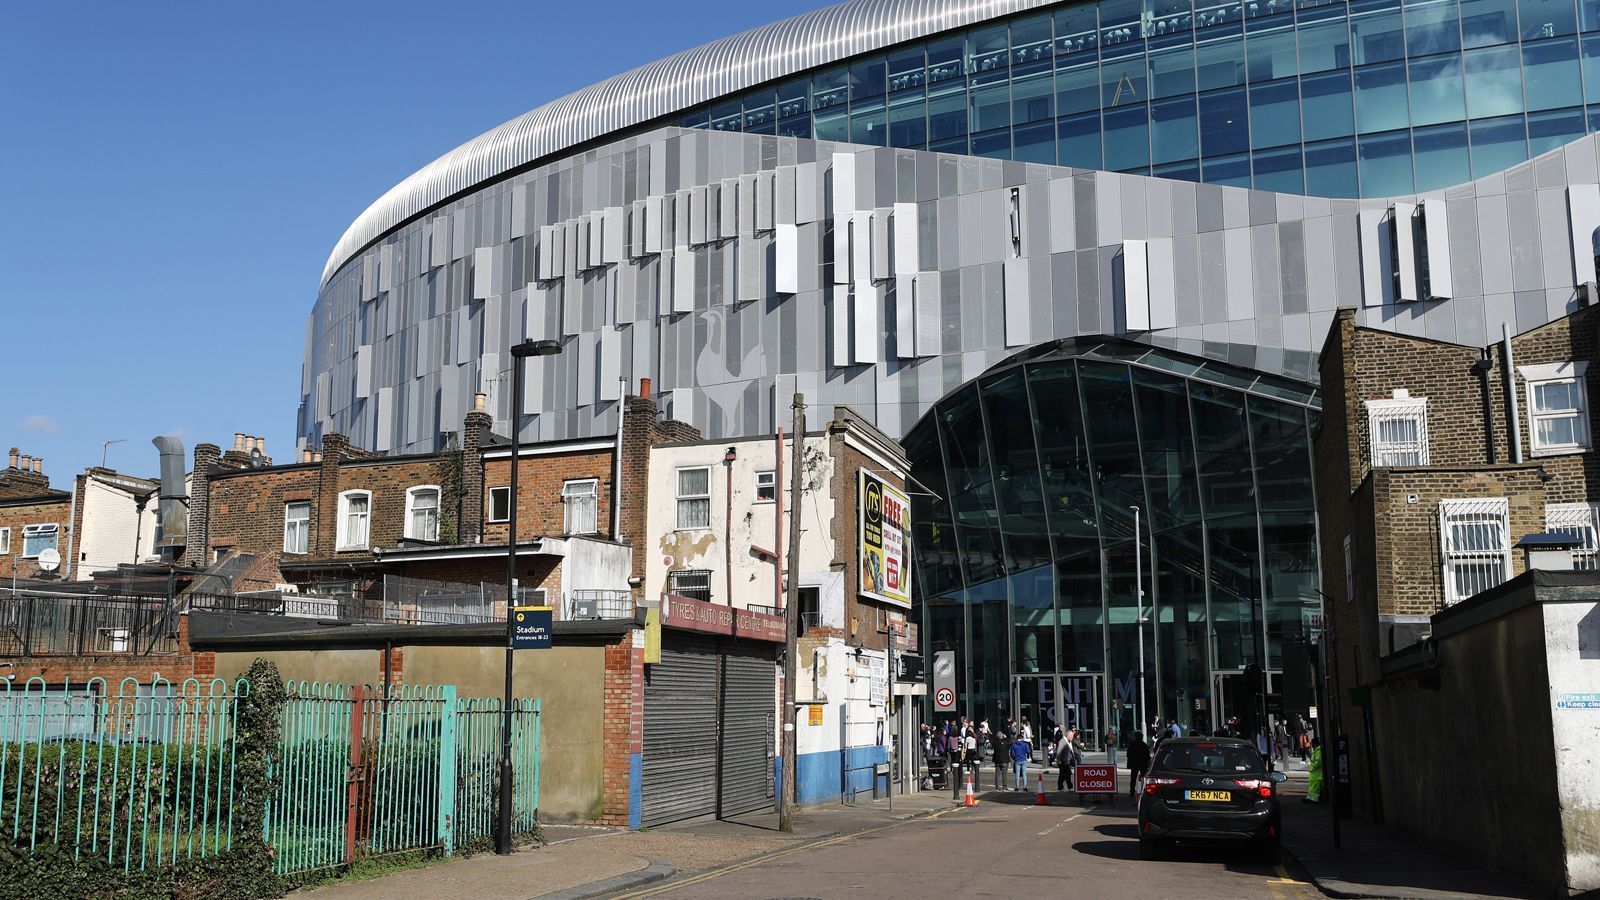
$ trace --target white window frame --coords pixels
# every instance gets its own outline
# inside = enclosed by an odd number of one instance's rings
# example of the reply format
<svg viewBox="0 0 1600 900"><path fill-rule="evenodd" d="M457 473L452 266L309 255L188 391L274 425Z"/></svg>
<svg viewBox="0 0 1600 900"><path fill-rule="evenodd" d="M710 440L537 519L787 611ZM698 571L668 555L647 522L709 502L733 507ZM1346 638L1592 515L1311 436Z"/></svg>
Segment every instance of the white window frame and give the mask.
<svg viewBox="0 0 1600 900"><path fill-rule="evenodd" d="M755 498L754 502L759 504L774 503L778 487L776 481L776 470L762 470L755 473ZM764 491L768 496L763 496Z"/></svg>
<svg viewBox="0 0 1600 900"><path fill-rule="evenodd" d="M1442 499L1439 506L1439 525L1441 530L1442 570L1444 601L1447 607L1498 585L1509 579L1511 567L1511 553L1507 498ZM1499 533L1491 535L1498 546L1490 549L1471 547L1463 549L1457 548L1451 524L1470 522ZM1457 579L1472 569L1479 569L1489 565L1497 566L1498 572L1485 572L1474 579L1470 591L1463 591Z"/></svg>
<svg viewBox="0 0 1600 900"><path fill-rule="evenodd" d="M7 527L0 527L0 554L10 554L11 533L11 529L8 525Z"/></svg>
<svg viewBox="0 0 1600 900"><path fill-rule="evenodd" d="M403 534L408 539L430 541L435 542L439 540L442 508L442 491L438 485L417 485L406 489L406 515ZM430 492L434 495L432 535L416 533L414 515L417 510L416 499L419 495Z"/></svg>
<svg viewBox="0 0 1600 900"><path fill-rule="evenodd" d="M59 538L60 528L58 523L36 523L24 525L22 531L22 548L21 559L37 559L44 549L59 549ZM40 535L49 535L54 539L49 547L42 547L30 554L28 550L28 538Z"/></svg>
<svg viewBox="0 0 1600 900"><path fill-rule="evenodd" d="M1517 367L1525 382L1526 426L1532 456L1542 456L1584 452L1590 449L1592 443L1587 401L1586 376L1587 361L1572 361L1560 363L1522 366ZM1539 413L1536 408L1535 401L1536 387L1553 383L1572 383L1577 388L1578 406L1572 411ZM1538 424L1543 420L1565 418L1575 414L1578 422L1576 444L1542 444L1539 438Z"/></svg>
<svg viewBox="0 0 1600 900"><path fill-rule="evenodd" d="M485 512L487 523L504 523L509 521L510 499L510 486L491 486L488 492L488 506ZM503 495L506 499L506 515L496 518L494 514L496 493Z"/></svg>
<svg viewBox="0 0 1600 900"><path fill-rule="evenodd" d="M561 499L563 506L563 530L566 535L598 533L598 479L594 478L567 480L563 482ZM578 520L582 500L588 500L587 521Z"/></svg>
<svg viewBox="0 0 1600 900"><path fill-rule="evenodd" d="M311 503L307 500L296 500L284 502L284 521L283 550L285 554L303 555L309 552L309 531L311 515ZM300 518L291 518L290 511L297 506L304 509L304 516ZM298 535L300 548L291 545L291 534ZM299 528L290 529L298 524Z"/></svg>
<svg viewBox="0 0 1600 900"><path fill-rule="evenodd" d="M1600 570L1600 503L1566 503L1546 505L1546 532L1576 535L1584 542L1572 550L1573 568L1580 570Z"/></svg>
<svg viewBox="0 0 1600 900"><path fill-rule="evenodd" d="M373 513L372 492L367 490L351 490L340 493L338 503L338 519L336 525L336 550L341 551L369 549L370 544ZM364 529L365 533L360 542L353 541L350 533L349 520L351 499L362 497L366 502Z"/></svg>
<svg viewBox="0 0 1600 900"><path fill-rule="evenodd" d="M675 495L676 499L675 512L676 530L708 530L711 526L711 466L679 466L675 471ZM682 474L692 471L704 471L706 480L706 489L704 493L684 494L683 489ZM704 522L697 524L692 517L686 525L685 514L685 503L703 501L705 505Z"/></svg>
<svg viewBox="0 0 1600 900"><path fill-rule="evenodd" d="M1427 424L1427 398L1398 397L1391 399L1367 400L1369 459L1372 467L1403 466L1425 466L1429 464L1429 438ZM1415 423L1417 436L1414 442L1382 441L1380 437L1382 423L1397 420L1409 420Z"/></svg>

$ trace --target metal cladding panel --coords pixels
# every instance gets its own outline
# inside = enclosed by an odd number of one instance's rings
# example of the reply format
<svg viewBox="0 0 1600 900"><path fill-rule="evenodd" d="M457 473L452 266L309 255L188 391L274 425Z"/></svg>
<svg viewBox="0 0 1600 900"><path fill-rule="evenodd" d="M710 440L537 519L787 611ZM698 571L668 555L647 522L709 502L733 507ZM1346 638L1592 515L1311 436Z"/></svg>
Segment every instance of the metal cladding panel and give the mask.
<svg viewBox="0 0 1600 900"><path fill-rule="evenodd" d="M641 824L648 826L715 813L718 786L716 781L717 731L717 668L715 644L709 639L668 633L662 636L661 661L649 667L644 692L641 788ZM673 410L674 415L687 420L689 410Z"/></svg>
<svg viewBox="0 0 1600 900"><path fill-rule="evenodd" d="M656 196L644 200L644 253L660 253L663 249L662 231L663 217L666 201L666 197Z"/></svg>
<svg viewBox="0 0 1600 900"><path fill-rule="evenodd" d="M614 264L623 262L625 241L624 210L620 207L607 207L600 218L602 230L602 244L600 260L602 264Z"/></svg>
<svg viewBox="0 0 1600 900"><path fill-rule="evenodd" d="M775 184L776 180L774 171L759 172L754 178L753 189L753 229L758 232L771 230L774 226Z"/></svg>
<svg viewBox="0 0 1600 900"><path fill-rule="evenodd" d="M896 356L901 359L916 357L915 276L911 274L904 274L895 276L895 336Z"/></svg>
<svg viewBox="0 0 1600 900"><path fill-rule="evenodd" d="M914 277L915 346L917 357L936 356L941 352L941 332L943 317L942 290L942 277L940 272L923 272Z"/></svg>
<svg viewBox="0 0 1600 900"><path fill-rule="evenodd" d="M849 236L848 243L851 255L850 280L859 285L870 283L873 279L873 257L875 249L873 239L875 215L871 212L856 212L851 218L848 232Z"/></svg>
<svg viewBox="0 0 1600 900"><path fill-rule="evenodd" d="M730 178L721 180L719 192L718 235L719 239L731 239L739 234L739 180Z"/></svg>
<svg viewBox="0 0 1600 900"><path fill-rule="evenodd" d="M613 327L600 331L599 355L598 396L600 401L604 402L620 400L621 395L621 367L622 334Z"/></svg>
<svg viewBox="0 0 1600 900"><path fill-rule="evenodd" d="M1148 247L1145 241L1124 239L1122 253L1122 299L1125 329L1129 331L1148 331L1151 327L1151 304L1148 265Z"/></svg>
<svg viewBox="0 0 1600 900"><path fill-rule="evenodd" d="M776 292L782 294L793 294L798 292L798 226L779 224L775 230L775 241L774 284Z"/></svg>
<svg viewBox="0 0 1600 900"><path fill-rule="evenodd" d="M1158 330L1177 327L1176 292L1173 240L1169 238L1150 240L1147 247L1148 294L1149 300L1149 328Z"/></svg>
<svg viewBox="0 0 1600 900"><path fill-rule="evenodd" d="M1567 190L1568 212L1574 264L1573 276L1576 284L1597 281L1595 259L1596 253L1595 236L1600 227L1600 184L1572 185Z"/></svg>
<svg viewBox="0 0 1600 900"><path fill-rule="evenodd" d="M871 279L880 280L890 277L890 214L888 210L877 210L870 214L871 248Z"/></svg>
<svg viewBox="0 0 1600 900"><path fill-rule="evenodd" d="M852 289L853 297L853 351L852 358L855 363L876 363L881 361L880 347L882 343L882 320L881 297L877 286L869 280L855 284Z"/></svg>
<svg viewBox="0 0 1600 900"><path fill-rule="evenodd" d="M355 398L363 399L371 396L373 365L372 347L368 344L357 348L355 359Z"/></svg>
<svg viewBox="0 0 1600 900"><path fill-rule="evenodd" d="M893 232L893 274L897 276L909 276L915 274L919 266L917 206L915 203L895 203L892 214Z"/></svg>
<svg viewBox="0 0 1600 900"><path fill-rule="evenodd" d="M697 251L681 248L673 257L673 311L679 313L693 312L696 298L695 289Z"/></svg>
<svg viewBox="0 0 1600 900"><path fill-rule="evenodd" d="M688 243L693 246L698 246L706 243L707 227L707 186L694 186L689 192L688 217Z"/></svg>
<svg viewBox="0 0 1600 900"><path fill-rule="evenodd" d="M1431 198L1422 201L1424 241L1428 263L1428 295L1430 299L1445 299L1454 296L1453 286L1449 232L1448 205L1444 199Z"/></svg>
<svg viewBox="0 0 1600 900"><path fill-rule="evenodd" d="M395 246L391 244L384 244L379 248L378 257L378 292L387 292L391 290L395 282L396 268L396 259Z"/></svg>
<svg viewBox="0 0 1600 900"><path fill-rule="evenodd" d="M719 816L732 816L772 807L774 800L776 677L772 651L764 647L743 647L733 644L724 654L722 680L721 774Z"/></svg>
<svg viewBox="0 0 1600 900"><path fill-rule="evenodd" d="M483 247L474 249L473 256L473 299L484 299L495 294L493 279L495 268L495 247Z"/></svg>
<svg viewBox="0 0 1600 900"><path fill-rule="evenodd" d="M832 365L836 367L849 366L852 361L850 351L851 323L851 304L850 287L846 284L837 284L832 287L832 297L829 310L832 349L831 356Z"/></svg>
<svg viewBox="0 0 1600 900"><path fill-rule="evenodd" d="M1003 300L1005 344L1009 347L1022 346L1030 343L1032 333L1028 266L1027 259L1007 259L1003 264Z"/></svg>
<svg viewBox="0 0 1600 900"><path fill-rule="evenodd" d="M375 299L378 293L377 286L377 263L375 255L369 254L361 259L361 279L362 291L361 296L363 300L370 300Z"/></svg>
<svg viewBox="0 0 1600 900"><path fill-rule="evenodd" d="M1362 209L1359 214L1358 220L1361 257L1363 306L1382 306L1392 292L1390 245L1391 239L1384 221L1386 213L1380 209Z"/></svg>
<svg viewBox="0 0 1600 900"><path fill-rule="evenodd" d="M450 224L451 220L449 216L440 216L432 220L430 232L430 266L435 267L446 265L450 262Z"/></svg>
<svg viewBox="0 0 1600 900"><path fill-rule="evenodd" d="M1398 299L1402 301L1415 301L1420 299L1416 264L1417 258L1415 239L1415 221L1416 203L1398 202L1391 207L1389 224L1393 249L1394 270L1398 280Z"/></svg>

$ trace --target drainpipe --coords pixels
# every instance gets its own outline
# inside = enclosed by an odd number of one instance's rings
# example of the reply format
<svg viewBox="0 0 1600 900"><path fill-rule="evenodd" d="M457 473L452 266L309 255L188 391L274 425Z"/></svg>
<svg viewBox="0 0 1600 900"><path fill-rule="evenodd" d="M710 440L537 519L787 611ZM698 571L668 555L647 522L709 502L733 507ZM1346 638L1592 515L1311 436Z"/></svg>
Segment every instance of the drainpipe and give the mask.
<svg viewBox="0 0 1600 900"><path fill-rule="evenodd" d="M70 503L67 551L63 573L64 580L72 581L77 568L76 564L77 554L75 547L76 540L76 517L81 491L77 482L75 481ZM13 563L13 598L15 598L15 581L17 562L14 558ZM87 486L88 478L83 476L82 480L85 487Z"/></svg>
<svg viewBox="0 0 1600 900"><path fill-rule="evenodd" d="M725 589L727 593L727 605L733 607L732 586L733 581L731 532L732 514L731 498L733 486L732 467L736 458L736 449L730 445L725 452L724 460L726 473L725 498L725 533L724 537L725 557Z"/></svg>
<svg viewBox="0 0 1600 900"><path fill-rule="evenodd" d="M627 379L619 378L622 387L618 408L619 417L615 441L612 508L612 539L618 542L622 540L621 529L621 514L622 484L625 413L627 398Z"/></svg>
<svg viewBox="0 0 1600 900"><path fill-rule="evenodd" d="M1502 349L1505 368L1504 379L1509 415L1509 427L1511 459L1514 464L1523 462L1521 442L1520 414L1515 379L1515 371L1512 347L1508 324L1502 321Z"/></svg>
<svg viewBox="0 0 1600 900"><path fill-rule="evenodd" d="M773 548L773 560L775 573L774 584L774 611L784 610L783 595L784 562L782 554L784 505L783 481L784 431L780 426L776 432L775 449L774 495L775 503L775 530Z"/></svg>

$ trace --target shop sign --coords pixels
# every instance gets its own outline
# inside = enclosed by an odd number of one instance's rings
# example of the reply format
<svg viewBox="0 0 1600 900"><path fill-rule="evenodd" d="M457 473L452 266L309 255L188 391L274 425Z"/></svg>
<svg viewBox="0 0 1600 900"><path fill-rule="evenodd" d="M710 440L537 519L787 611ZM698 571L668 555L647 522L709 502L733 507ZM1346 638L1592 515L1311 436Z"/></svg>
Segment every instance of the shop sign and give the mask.
<svg viewBox="0 0 1600 900"><path fill-rule="evenodd" d="M663 593L660 604L660 619L663 627L782 643L785 639L785 621L781 616L706 602Z"/></svg>
<svg viewBox="0 0 1600 900"><path fill-rule="evenodd" d="M859 575L858 594L869 598L909 607L911 594L909 561L910 505L906 494L864 469L859 474L858 509Z"/></svg>

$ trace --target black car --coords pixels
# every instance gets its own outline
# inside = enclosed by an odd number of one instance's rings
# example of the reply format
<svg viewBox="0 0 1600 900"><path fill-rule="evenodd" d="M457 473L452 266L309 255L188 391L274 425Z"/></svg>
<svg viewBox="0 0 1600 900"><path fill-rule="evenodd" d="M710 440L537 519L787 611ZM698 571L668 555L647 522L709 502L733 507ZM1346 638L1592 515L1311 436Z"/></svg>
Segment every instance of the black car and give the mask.
<svg viewBox="0 0 1600 900"><path fill-rule="evenodd" d="M1214 736L1164 739L1156 750L1139 799L1138 822L1141 859L1153 859L1173 841L1196 841L1253 844L1264 862L1276 864L1280 857L1281 817L1276 786L1286 780L1283 772L1269 771L1261 755L1248 741Z"/></svg>

